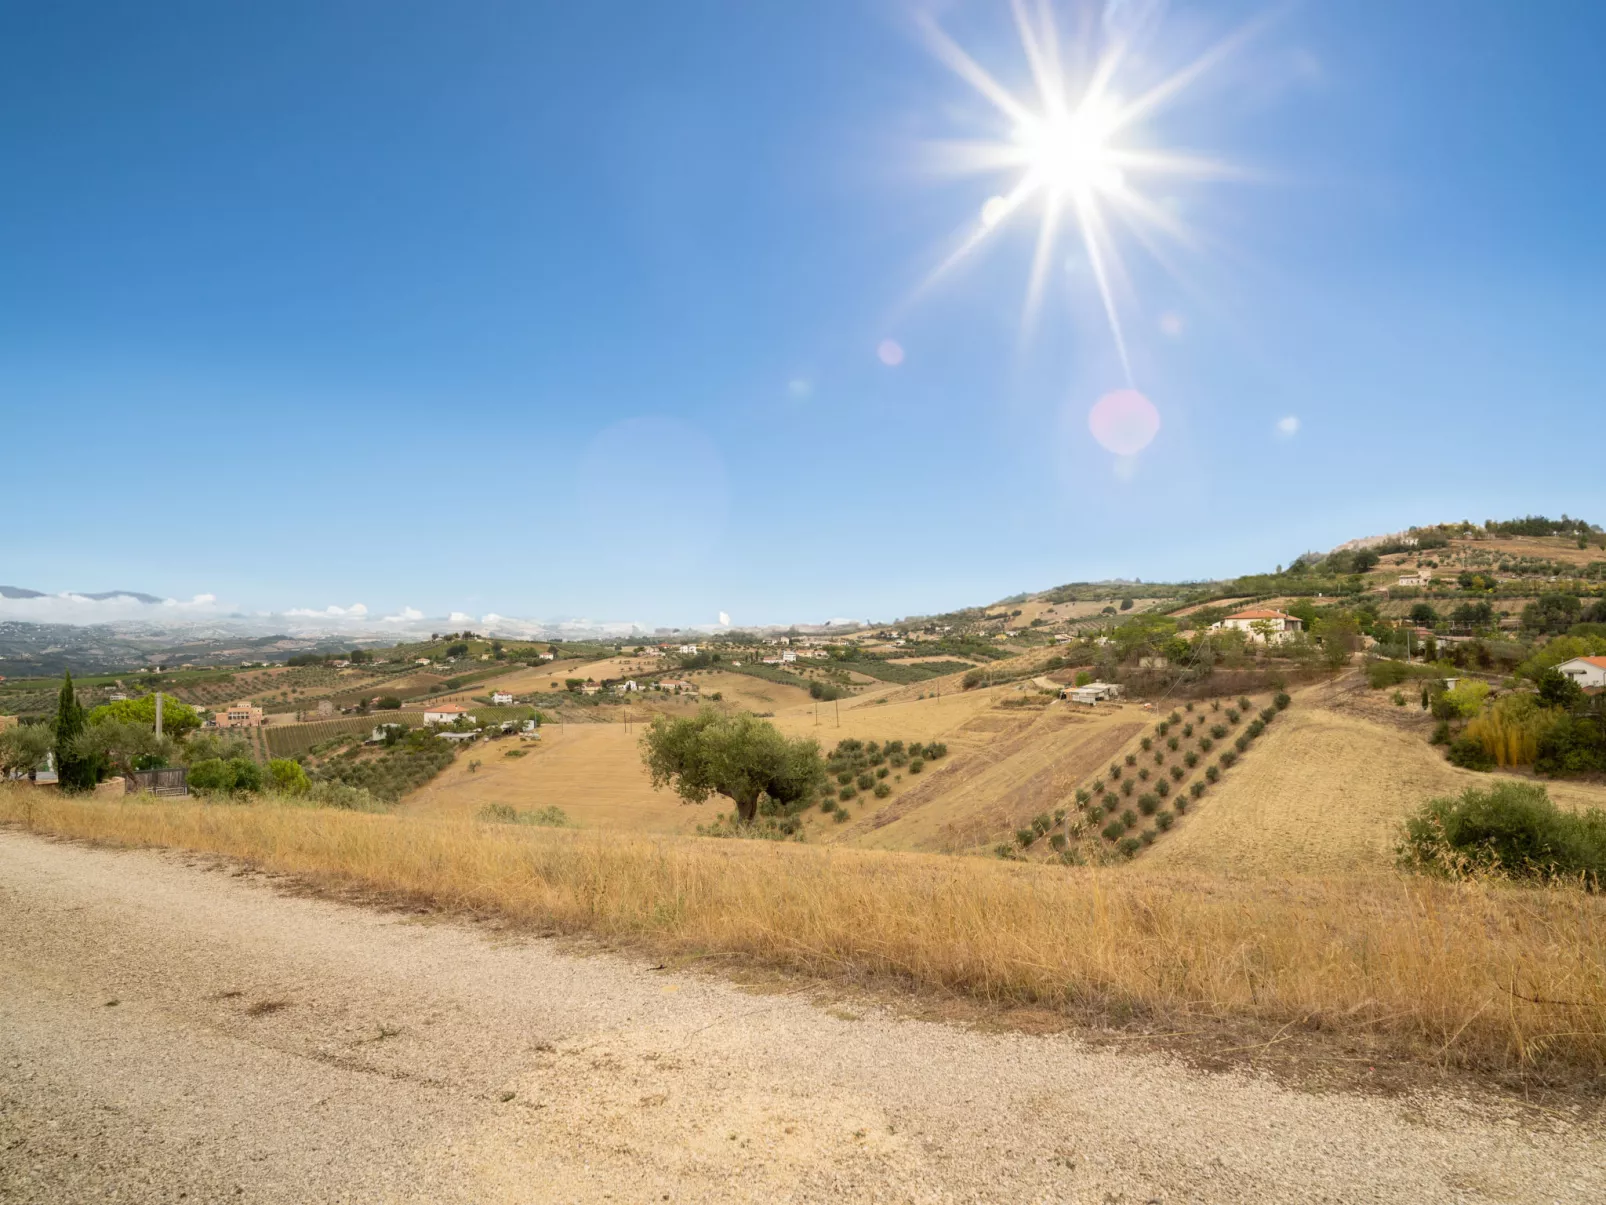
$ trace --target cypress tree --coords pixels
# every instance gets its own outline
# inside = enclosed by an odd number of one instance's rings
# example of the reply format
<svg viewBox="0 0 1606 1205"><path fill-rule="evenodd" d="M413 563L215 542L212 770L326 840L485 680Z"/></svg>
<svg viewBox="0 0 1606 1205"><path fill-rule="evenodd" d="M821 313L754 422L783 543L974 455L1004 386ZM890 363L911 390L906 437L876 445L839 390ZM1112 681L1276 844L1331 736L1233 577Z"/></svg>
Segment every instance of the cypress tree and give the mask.
<svg viewBox="0 0 1606 1205"><path fill-rule="evenodd" d="M84 710L78 702L69 670L65 672L64 683L59 696L55 738L55 758L59 784L63 791L88 790L95 786L95 761L78 756L72 749L73 742L86 726Z"/></svg>

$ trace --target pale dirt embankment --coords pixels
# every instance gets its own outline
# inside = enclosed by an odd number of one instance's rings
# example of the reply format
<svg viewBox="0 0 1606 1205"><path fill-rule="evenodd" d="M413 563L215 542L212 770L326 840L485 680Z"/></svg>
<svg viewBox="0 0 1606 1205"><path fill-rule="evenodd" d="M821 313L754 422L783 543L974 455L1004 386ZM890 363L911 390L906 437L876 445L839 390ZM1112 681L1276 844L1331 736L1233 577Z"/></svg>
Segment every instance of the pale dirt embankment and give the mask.
<svg viewBox="0 0 1606 1205"><path fill-rule="evenodd" d="M549 941L285 894L258 876L177 854L95 850L0 830L0 1201L237 1201L246 1202L845 1201L1568 1202L1606 1199L1606 1144L1598 1127L1563 1114L1430 1094L1397 1099L1297 1092L1251 1076L1195 1073L1162 1056L1093 1051L1072 1037L990 1033L897 1018L862 1006L822 1008L797 995L753 994L718 980L616 955L574 956Z"/></svg>

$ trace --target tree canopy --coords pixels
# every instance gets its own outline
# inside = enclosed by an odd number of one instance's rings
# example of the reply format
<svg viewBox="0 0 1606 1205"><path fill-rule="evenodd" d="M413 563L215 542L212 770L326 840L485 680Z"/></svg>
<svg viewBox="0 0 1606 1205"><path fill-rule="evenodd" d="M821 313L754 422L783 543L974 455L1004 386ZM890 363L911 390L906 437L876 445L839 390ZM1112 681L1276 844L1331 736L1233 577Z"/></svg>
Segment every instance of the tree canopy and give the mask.
<svg viewBox="0 0 1606 1205"><path fill-rule="evenodd" d="M83 707L77 700L70 672L67 671L58 699L58 710L55 731L55 758L59 784L63 791L77 791L93 789L97 779L97 758L83 756L77 749L77 739L84 729L86 721Z"/></svg>
<svg viewBox="0 0 1606 1205"><path fill-rule="evenodd" d="M771 724L749 713L725 715L713 708L704 708L697 716L676 718L659 715L641 740L642 755L656 789L669 785L688 803L703 803L714 793L733 799L742 823L753 822L762 796L784 805L808 799L823 786L827 774L817 741L786 737Z"/></svg>
<svg viewBox="0 0 1606 1205"><path fill-rule="evenodd" d="M88 721L91 726L109 722L143 725L155 731L155 693L131 699L117 701L97 706L88 713ZM180 741L190 732L200 728L204 722L195 709L169 696L163 698L163 735Z"/></svg>

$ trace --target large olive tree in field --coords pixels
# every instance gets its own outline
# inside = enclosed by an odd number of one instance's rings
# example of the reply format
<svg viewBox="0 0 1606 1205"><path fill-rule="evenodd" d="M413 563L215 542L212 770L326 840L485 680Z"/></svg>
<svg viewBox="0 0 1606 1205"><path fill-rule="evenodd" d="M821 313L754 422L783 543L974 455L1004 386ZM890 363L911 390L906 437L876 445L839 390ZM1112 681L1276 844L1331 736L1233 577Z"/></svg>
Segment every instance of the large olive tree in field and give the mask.
<svg viewBox="0 0 1606 1205"><path fill-rule="evenodd" d="M800 802L815 794L824 784L826 772L817 741L786 737L771 724L749 713L726 715L710 707L693 717L672 718L659 714L641 740L642 755L655 787L671 786L687 803L703 803L713 793L733 799L742 823L753 822L762 796L784 805Z"/></svg>

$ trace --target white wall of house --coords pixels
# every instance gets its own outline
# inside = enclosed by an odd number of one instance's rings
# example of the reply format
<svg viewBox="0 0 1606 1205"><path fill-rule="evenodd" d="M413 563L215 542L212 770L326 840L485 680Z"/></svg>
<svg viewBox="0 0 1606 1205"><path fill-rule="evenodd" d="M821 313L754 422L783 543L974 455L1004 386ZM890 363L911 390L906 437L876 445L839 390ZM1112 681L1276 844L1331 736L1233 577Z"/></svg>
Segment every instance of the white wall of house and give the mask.
<svg viewBox="0 0 1606 1205"><path fill-rule="evenodd" d="M1606 686L1606 668L1588 659L1578 658L1560 664L1557 668L1573 680L1581 687L1592 689Z"/></svg>

